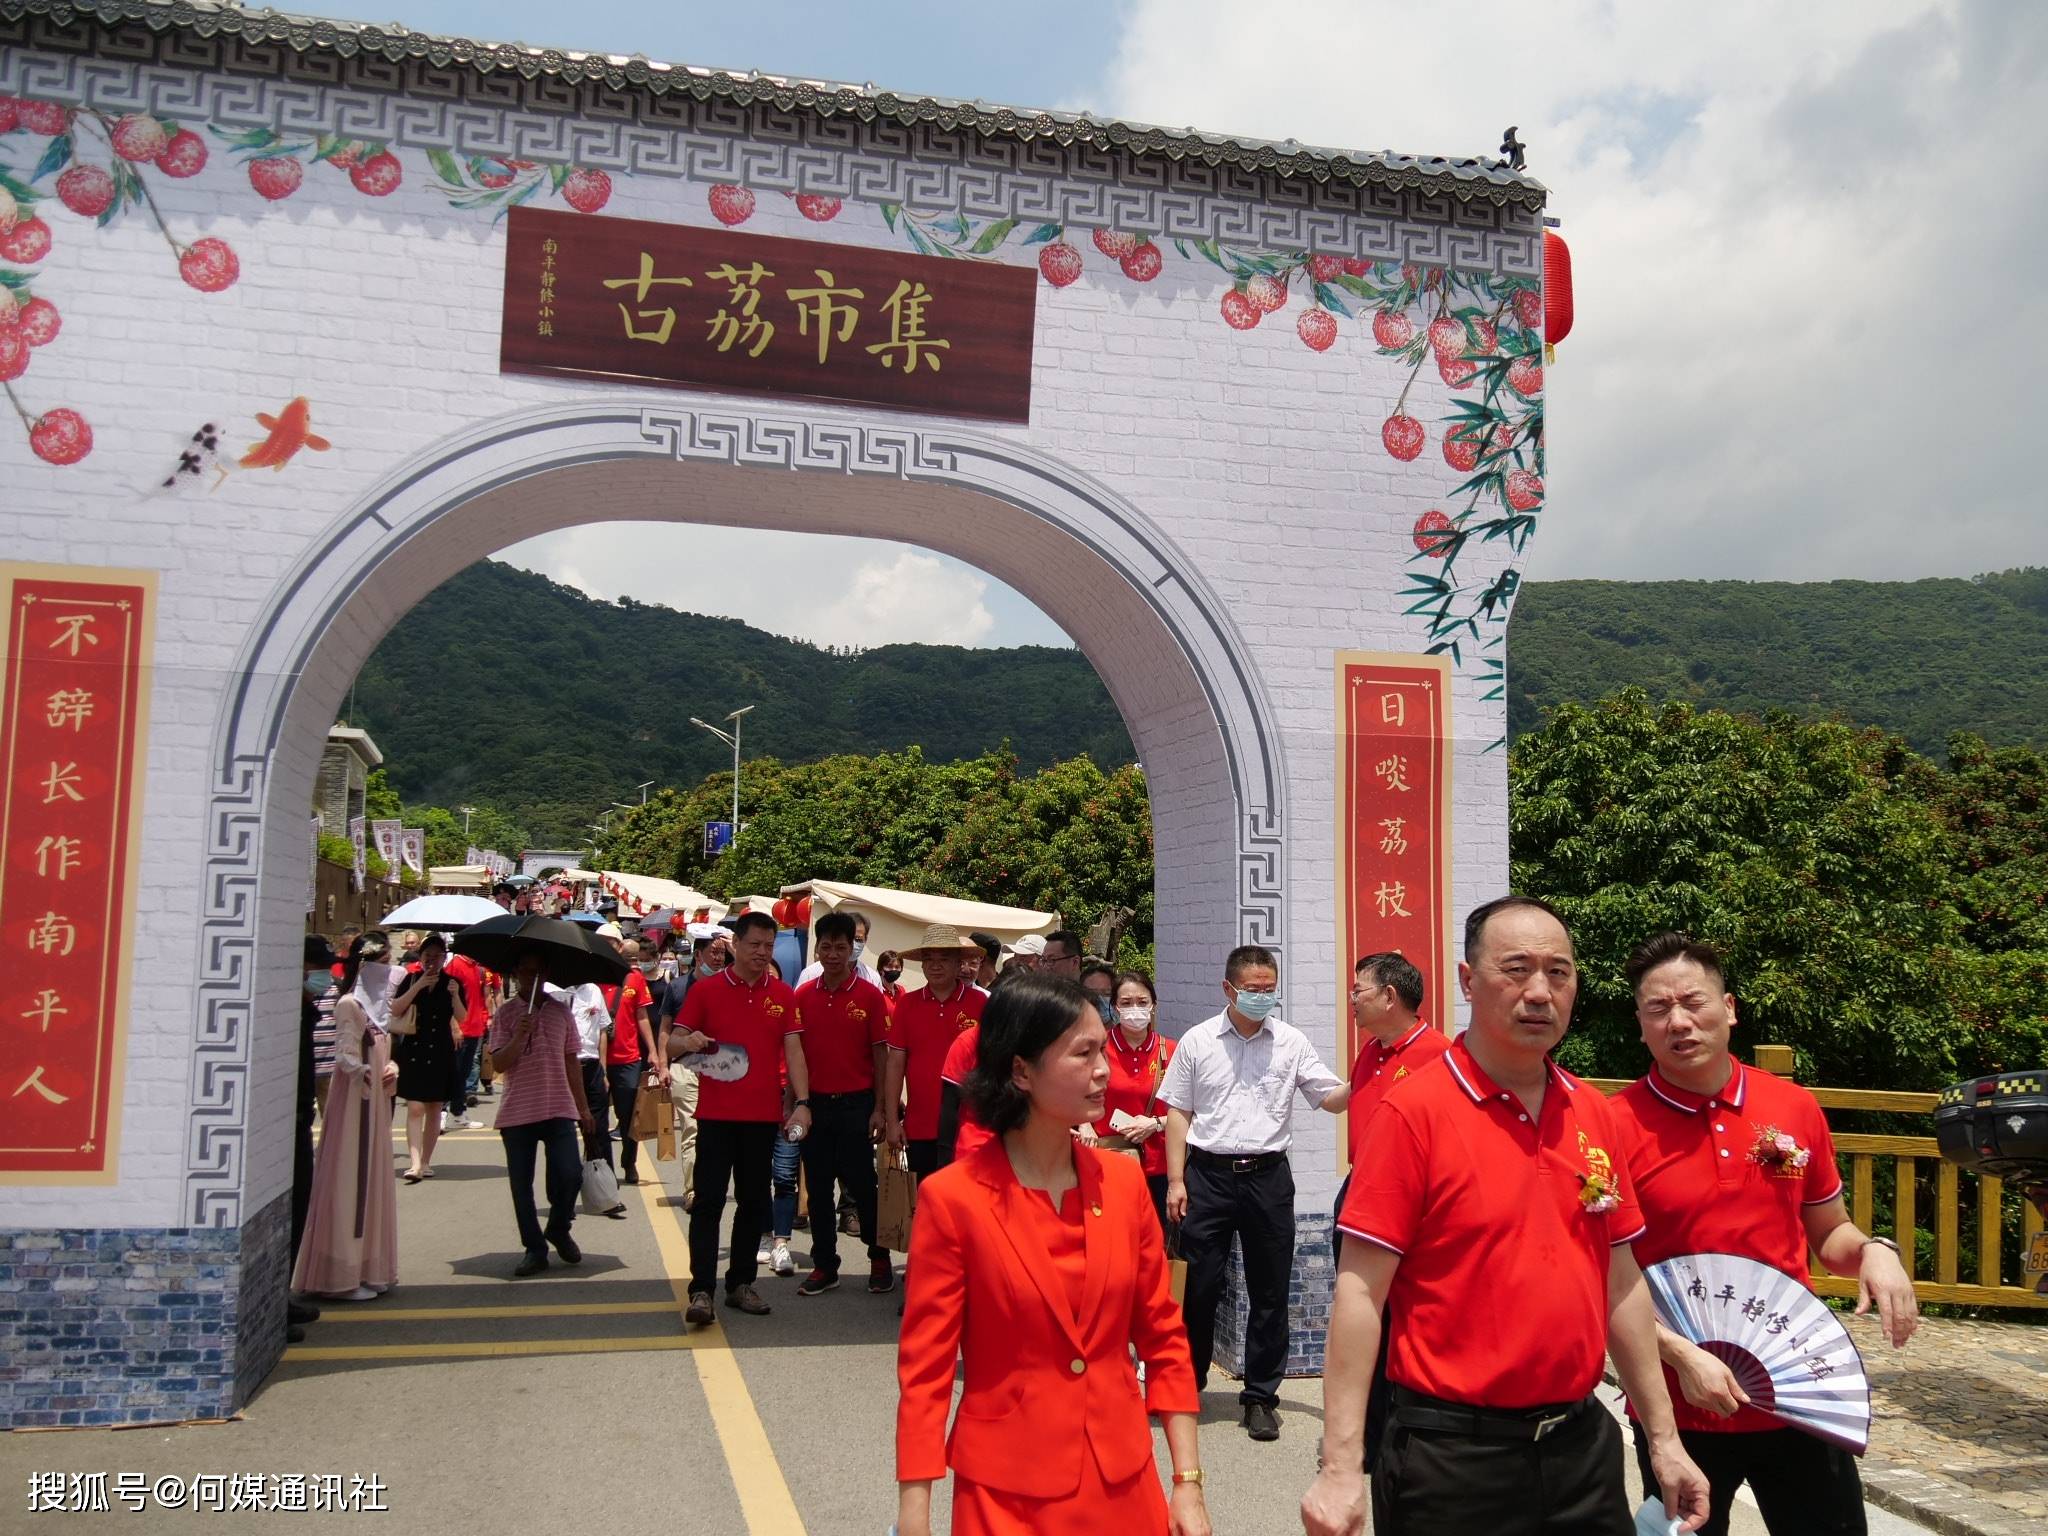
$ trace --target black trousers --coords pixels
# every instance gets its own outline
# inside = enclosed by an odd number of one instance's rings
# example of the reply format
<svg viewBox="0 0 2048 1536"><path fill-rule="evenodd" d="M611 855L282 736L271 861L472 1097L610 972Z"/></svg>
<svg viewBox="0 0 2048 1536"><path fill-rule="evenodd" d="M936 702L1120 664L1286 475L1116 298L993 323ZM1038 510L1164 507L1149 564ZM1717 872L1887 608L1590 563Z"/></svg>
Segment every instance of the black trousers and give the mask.
<svg viewBox="0 0 2048 1536"><path fill-rule="evenodd" d="M584 1161L602 1159L616 1171L609 1121L610 1094L605 1066L601 1058L581 1058L580 1062L587 1104L593 1119L594 1129L583 1134Z"/></svg>
<svg viewBox="0 0 2048 1536"><path fill-rule="evenodd" d="M911 1174L920 1179L936 1172L940 1165L940 1141L935 1138L925 1140L907 1139L905 1146L906 1167Z"/></svg>
<svg viewBox="0 0 2048 1536"><path fill-rule="evenodd" d="M1493 1439L1404 1426L1396 1411L1372 1471L1372 1530L1379 1536L1440 1536L1448 1532L1483 1531L1490 1536L1634 1536L1635 1523L1626 1498L1620 1428L1602 1405L1590 1401L1573 1419L1540 1441Z"/></svg>
<svg viewBox="0 0 2048 1536"><path fill-rule="evenodd" d="M872 1091L841 1094L812 1094L813 1124L800 1149L808 1188L813 1266L833 1275L839 1271L835 1186L850 1191L857 1215L857 1229L870 1261L887 1260L890 1252L875 1245L877 1198L875 1150L868 1131L875 1104Z"/></svg>
<svg viewBox="0 0 2048 1536"><path fill-rule="evenodd" d="M637 1062L608 1065L605 1070L609 1101L617 1124L620 1164L624 1174L632 1175L637 1173L638 1144L632 1136L631 1129L644 1063Z"/></svg>
<svg viewBox="0 0 2048 1536"><path fill-rule="evenodd" d="M1767 1530L1774 1536L1865 1536L1867 1523L1856 1459L1850 1452L1795 1429L1751 1432L1681 1431L1681 1443L1710 1482L1710 1515L1699 1536L1727 1536L1730 1508L1737 1489L1747 1481L1755 1496ZM1639 1423L1633 1425L1636 1457L1647 1497L1662 1496L1650 1467L1647 1437Z"/></svg>
<svg viewBox="0 0 2048 1536"><path fill-rule="evenodd" d="M508 1177L522 1246L527 1252L544 1254L548 1240L567 1234L573 1225L582 1178L582 1165L577 1156L577 1122L565 1116L499 1129L506 1154ZM550 1211L545 1227L540 1223L535 1201L533 1183L539 1153L546 1149L545 1187Z"/></svg>
<svg viewBox="0 0 2048 1536"><path fill-rule="evenodd" d="M472 1101L469 1096L469 1084L484 1037L465 1035L457 1048L454 1090L446 1107L456 1118L466 1118Z"/></svg>
<svg viewBox="0 0 2048 1536"><path fill-rule="evenodd" d="M1248 1309L1244 1340L1244 1379L1239 1398L1241 1404L1275 1406L1288 1352L1288 1296L1294 1246L1294 1183L1287 1158L1241 1174L1191 1149L1186 1166L1188 1208L1180 1228L1180 1251L1188 1266L1183 1310L1197 1383L1205 1386L1213 1354L1216 1311L1222 1297L1232 1236L1241 1244Z"/></svg>
<svg viewBox="0 0 2048 1536"><path fill-rule="evenodd" d="M728 1292L758 1278L758 1245L770 1222L771 1167L774 1144L782 1126L772 1121L722 1121L698 1119L695 1176L689 1231L692 1293L713 1291L717 1273L719 1230L730 1186L736 1204L725 1285Z"/></svg>

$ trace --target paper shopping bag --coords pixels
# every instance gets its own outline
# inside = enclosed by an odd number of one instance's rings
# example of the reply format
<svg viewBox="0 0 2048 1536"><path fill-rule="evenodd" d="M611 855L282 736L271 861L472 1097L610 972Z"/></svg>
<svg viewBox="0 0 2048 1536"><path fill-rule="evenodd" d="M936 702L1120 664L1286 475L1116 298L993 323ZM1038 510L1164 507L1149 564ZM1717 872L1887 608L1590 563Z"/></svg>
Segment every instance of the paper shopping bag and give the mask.
<svg viewBox="0 0 2048 1536"><path fill-rule="evenodd" d="M877 1244L895 1252L908 1253L915 1206L915 1186L901 1153L884 1145L877 1149Z"/></svg>
<svg viewBox="0 0 2048 1536"><path fill-rule="evenodd" d="M656 1140L656 1161L674 1161L677 1156L677 1145L676 1130L672 1118L665 1118L658 1128Z"/></svg>
<svg viewBox="0 0 2048 1536"><path fill-rule="evenodd" d="M664 1124L673 1126L673 1112L668 1089L661 1087L643 1085L637 1095L630 1130L631 1137L635 1142L655 1139L659 1129Z"/></svg>
<svg viewBox="0 0 2048 1536"><path fill-rule="evenodd" d="M1177 1223L1170 1226L1167 1246L1170 1296L1177 1305L1184 1304L1188 1265L1180 1255L1180 1229Z"/></svg>

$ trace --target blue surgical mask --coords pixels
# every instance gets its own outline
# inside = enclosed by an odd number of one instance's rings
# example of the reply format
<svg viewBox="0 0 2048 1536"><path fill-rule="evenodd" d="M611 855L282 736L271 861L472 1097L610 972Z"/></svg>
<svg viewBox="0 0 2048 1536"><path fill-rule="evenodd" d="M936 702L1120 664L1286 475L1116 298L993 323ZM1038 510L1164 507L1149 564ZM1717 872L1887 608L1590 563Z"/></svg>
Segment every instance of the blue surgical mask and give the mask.
<svg viewBox="0 0 2048 1536"><path fill-rule="evenodd" d="M307 995L316 998L324 994L333 983L332 974L327 972L308 972L304 977L303 985Z"/></svg>
<svg viewBox="0 0 2048 1536"><path fill-rule="evenodd" d="M852 946L852 958L855 962L859 961L864 951L865 945L865 941L855 940Z"/></svg>
<svg viewBox="0 0 2048 1536"><path fill-rule="evenodd" d="M1251 992L1239 990L1235 995L1234 1006L1241 1015L1255 1022L1263 1021L1276 1011L1279 1003L1278 992Z"/></svg>

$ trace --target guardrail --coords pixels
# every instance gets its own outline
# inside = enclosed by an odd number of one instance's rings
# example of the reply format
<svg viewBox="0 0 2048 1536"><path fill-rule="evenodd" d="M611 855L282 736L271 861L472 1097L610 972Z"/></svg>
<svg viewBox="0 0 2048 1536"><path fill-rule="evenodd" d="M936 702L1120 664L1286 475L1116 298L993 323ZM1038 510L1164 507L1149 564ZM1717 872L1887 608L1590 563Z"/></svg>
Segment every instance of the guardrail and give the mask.
<svg viewBox="0 0 2048 1536"><path fill-rule="evenodd" d="M1935 1137L1834 1132L1837 1156L1845 1162L1850 1216L1864 1232L1897 1241L1921 1302L2048 1309L2048 1296L2032 1290L2032 1277L2024 1273L2025 1256L2044 1227L2040 1211L2030 1202L2008 1194L2001 1179L1969 1173L1942 1159ZM1808 1087L1833 1122L1837 1111L1889 1112L1933 1117L1937 1093ZM1811 1283L1817 1295L1854 1298L1856 1280L1827 1274L1815 1266ZM1793 1076L1789 1047L1758 1046L1758 1065L1783 1077ZM1879 1182L1890 1185L1890 1226L1875 1225ZM1932 1191L1931 1246L1921 1243L1922 1190ZM1626 1080L1588 1079L1610 1095L1627 1085ZM1963 1181L1975 1184L1974 1200L1964 1201ZM1968 1253L1975 1278L1964 1279Z"/></svg>

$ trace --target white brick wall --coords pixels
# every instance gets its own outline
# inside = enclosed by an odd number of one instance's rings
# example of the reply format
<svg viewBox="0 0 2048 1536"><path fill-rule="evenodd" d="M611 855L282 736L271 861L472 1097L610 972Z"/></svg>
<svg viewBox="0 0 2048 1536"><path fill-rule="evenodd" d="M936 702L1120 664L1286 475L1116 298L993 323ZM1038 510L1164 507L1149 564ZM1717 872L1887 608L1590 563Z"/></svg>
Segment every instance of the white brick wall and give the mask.
<svg viewBox="0 0 2048 1536"><path fill-rule="evenodd" d="M113 1188L0 1191L0 1226L179 1225L190 1104L208 803L226 698L256 622L294 567L378 485L446 441L523 409L594 398L688 406L704 398L498 375L502 230L486 213L453 212L414 151L398 193L373 201L321 166L289 201L264 204L218 145L207 168L189 182L143 172L177 239L219 236L239 254L240 281L218 295L188 289L144 209L100 230L51 201L40 206L56 241L33 286L61 308L65 328L14 387L31 412L70 405L93 423L94 453L68 469L42 464L11 423L0 423L0 537L10 558L151 567L162 573L119 1182ZM1106 487L1155 526L1224 607L1224 626L1253 665L1284 769L1287 1013L1335 1060L1332 652L1423 650L1424 632L1398 602L1415 519L1460 481L1436 450L1450 395L1427 367L1407 398L1432 440L1413 465L1389 459L1378 433L1406 378L1351 320L1330 353L1312 354L1294 335L1300 297L1251 333L1228 330L1216 309L1228 282L1212 265L1173 254L1155 283L1135 286L1073 230L1088 271L1073 288L1039 287L1032 425L993 432ZM399 550L346 603L294 694L272 773L273 812L263 851L262 940L241 1174L248 1211L287 1185L306 813L324 730L362 657L415 600L464 565L534 533L580 521L668 517L903 538L969 559L1028 595L1077 638L1124 711L1154 786L1163 1003L1178 1024L1214 1010L1223 951L1237 936L1237 826L1217 723L1196 670L1114 567L1032 512L956 488L661 462L592 467L525 482L447 516ZM1455 685L1455 915L1505 887L1505 807L1502 712L1461 674ZM151 494L189 434L211 420L237 453L261 436L253 418L303 394L332 450L177 496ZM783 197L764 193L746 231L905 250L872 205L851 201L832 224L807 223ZM620 175L605 214L707 225L701 185ZM1335 1182L1334 1120L1303 1116L1297 1165L1304 1209L1324 1207ZM0 162L18 171L44 140L0 137ZM1499 569L1499 549L1466 560L1467 580Z"/></svg>

